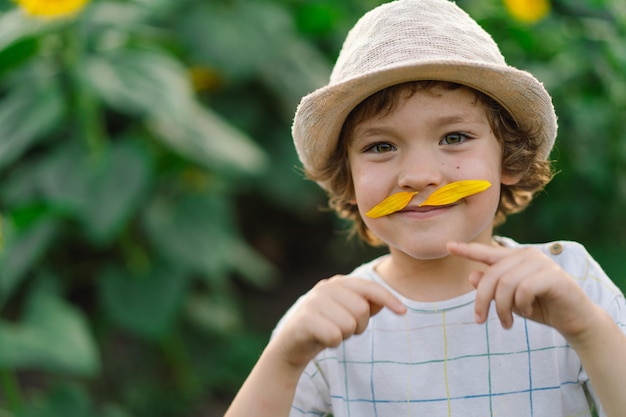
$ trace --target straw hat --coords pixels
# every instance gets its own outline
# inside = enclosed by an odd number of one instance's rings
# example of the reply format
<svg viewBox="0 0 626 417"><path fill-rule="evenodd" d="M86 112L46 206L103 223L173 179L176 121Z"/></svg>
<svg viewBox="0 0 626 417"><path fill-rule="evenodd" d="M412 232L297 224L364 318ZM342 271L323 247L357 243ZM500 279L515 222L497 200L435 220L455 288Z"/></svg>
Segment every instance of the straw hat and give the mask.
<svg viewBox="0 0 626 417"><path fill-rule="evenodd" d="M532 74L507 65L494 40L465 12L449 0L397 0L377 7L363 16L348 34L327 85L304 97L296 110L292 132L298 156L306 169L316 170L323 165L336 146L343 123L353 108L375 92L398 83L417 80L441 80L462 84L482 92L499 102L513 117L520 126L538 130L544 141L538 153L543 158L547 158L555 141L557 125L555 112L549 95L541 83Z"/></svg>

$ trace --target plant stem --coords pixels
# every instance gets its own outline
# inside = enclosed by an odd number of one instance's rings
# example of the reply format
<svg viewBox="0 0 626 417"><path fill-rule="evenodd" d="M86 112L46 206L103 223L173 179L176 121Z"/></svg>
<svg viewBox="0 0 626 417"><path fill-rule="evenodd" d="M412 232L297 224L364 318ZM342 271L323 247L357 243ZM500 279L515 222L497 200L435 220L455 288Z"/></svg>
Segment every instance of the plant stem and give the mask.
<svg viewBox="0 0 626 417"><path fill-rule="evenodd" d="M190 360L188 351L181 336L177 335L172 335L161 342L161 347L165 360L169 367L180 391L188 400L197 396L201 387L196 374Z"/></svg>
<svg viewBox="0 0 626 417"><path fill-rule="evenodd" d="M8 405L10 410L15 413L22 407L23 401L21 390L18 382L15 373L9 370L4 369L0 369L0 377L1 385L5 393Z"/></svg>
<svg viewBox="0 0 626 417"><path fill-rule="evenodd" d="M86 57L85 50L85 46L78 27L75 25L68 29L66 38L67 46L64 56L64 62L74 94L75 106L75 116L79 130L79 134L84 140L92 154L97 156L107 144L106 135L102 125L100 109L97 100L88 86L83 72L85 67L84 62Z"/></svg>

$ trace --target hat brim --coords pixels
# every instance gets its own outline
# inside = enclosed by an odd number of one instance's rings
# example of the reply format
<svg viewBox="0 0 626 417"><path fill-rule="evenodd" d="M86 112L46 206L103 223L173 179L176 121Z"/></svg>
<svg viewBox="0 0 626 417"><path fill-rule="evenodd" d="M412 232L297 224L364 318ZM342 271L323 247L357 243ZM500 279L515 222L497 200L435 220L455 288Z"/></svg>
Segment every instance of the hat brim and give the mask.
<svg viewBox="0 0 626 417"><path fill-rule="evenodd" d="M297 152L306 169L315 171L325 164L329 156L335 150L343 124L351 111L361 102L373 94L389 86L411 81L430 80L454 82L470 87L483 93L500 103L511 115L521 128L535 130L544 139L538 151L541 158L547 158L555 141L557 126L556 115L549 95L542 84L528 72L506 65L447 60L439 61L419 61L418 63L384 68L341 82L327 85L309 94L302 99L295 114L292 132Z"/></svg>

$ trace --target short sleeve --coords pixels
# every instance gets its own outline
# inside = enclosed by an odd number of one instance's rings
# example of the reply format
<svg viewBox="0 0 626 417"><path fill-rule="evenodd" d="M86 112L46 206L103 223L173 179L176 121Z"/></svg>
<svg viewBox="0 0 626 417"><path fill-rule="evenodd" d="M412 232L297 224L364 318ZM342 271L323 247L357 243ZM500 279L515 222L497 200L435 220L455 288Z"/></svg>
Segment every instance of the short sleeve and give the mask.
<svg viewBox="0 0 626 417"><path fill-rule="evenodd" d="M322 369L317 360L313 360L307 366L301 377L296 390L290 414L290 417L312 416L317 416L322 417L331 415L331 404L328 384Z"/></svg>
<svg viewBox="0 0 626 417"><path fill-rule="evenodd" d="M290 417L313 416L317 416L322 417L331 415L331 403L330 399L329 386L319 361L324 352L324 350L317 358L309 362L302 374L298 383L290 413ZM306 293L294 303L277 324L272 334L273 339L281 330L286 322L303 301Z"/></svg>
<svg viewBox="0 0 626 417"><path fill-rule="evenodd" d="M554 260L576 280L593 302L606 311L611 317L621 331L626 334L626 302L622 292L613 281L609 278L601 267L581 244L574 242L555 242L550 244L547 251ZM594 403L598 417L605 417L606 415L584 369L580 370L579 381L584 384Z"/></svg>

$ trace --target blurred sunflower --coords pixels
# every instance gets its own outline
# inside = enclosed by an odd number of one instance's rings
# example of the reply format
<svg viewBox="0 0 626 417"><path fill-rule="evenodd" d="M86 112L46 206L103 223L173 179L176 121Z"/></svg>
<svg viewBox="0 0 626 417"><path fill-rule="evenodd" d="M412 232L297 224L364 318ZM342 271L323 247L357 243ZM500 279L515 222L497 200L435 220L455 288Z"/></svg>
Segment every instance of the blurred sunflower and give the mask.
<svg viewBox="0 0 626 417"><path fill-rule="evenodd" d="M57 17L77 13L87 4L89 0L15 0L17 4L21 6L27 13L34 16L47 17Z"/></svg>
<svg viewBox="0 0 626 417"><path fill-rule="evenodd" d="M503 0L505 6L509 14L515 19L522 22L532 24L546 17L550 11L551 5L549 0Z"/></svg>

